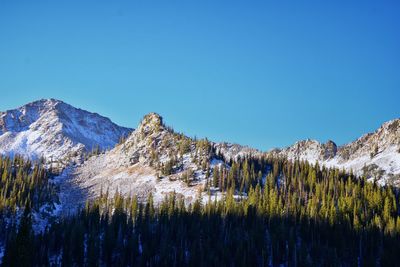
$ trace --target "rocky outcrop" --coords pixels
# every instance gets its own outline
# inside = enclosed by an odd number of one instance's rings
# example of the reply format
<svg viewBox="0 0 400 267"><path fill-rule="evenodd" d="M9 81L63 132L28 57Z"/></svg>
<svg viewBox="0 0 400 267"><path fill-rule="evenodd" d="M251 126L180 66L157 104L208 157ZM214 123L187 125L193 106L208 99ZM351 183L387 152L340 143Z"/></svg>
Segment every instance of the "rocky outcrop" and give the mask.
<svg viewBox="0 0 400 267"><path fill-rule="evenodd" d="M350 143L339 147L332 141L328 141L324 145L314 140L308 140L297 142L292 146L284 149L271 151L266 154L274 156L285 157L292 159L306 160L312 163L318 162L329 167L343 168L349 171L352 171L371 180L376 180L382 184L389 184L400 185L400 153L398 153L400 146L400 119L396 119L385 123L373 133L369 133Z"/></svg>
<svg viewBox="0 0 400 267"><path fill-rule="evenodd" d="M89 194L89 198L98 196L101 191L107 190L112 195L117 191L126 196L135 195L144 200L151 191L156 202L162 201L165 196L173 192L184 197L188 203L192 202L203 188L206 181L206 170L211 169L214 163L211 145L207 140L194 140L182 134L176 133L164 124L161 116L155 113L150 113L145 116L136 129L128 136L124 142L118 145L113 149L91 157L81 165L74 166L69 172L69 176L73 184ZM69 199L64 201L68 203Z"/></svg>

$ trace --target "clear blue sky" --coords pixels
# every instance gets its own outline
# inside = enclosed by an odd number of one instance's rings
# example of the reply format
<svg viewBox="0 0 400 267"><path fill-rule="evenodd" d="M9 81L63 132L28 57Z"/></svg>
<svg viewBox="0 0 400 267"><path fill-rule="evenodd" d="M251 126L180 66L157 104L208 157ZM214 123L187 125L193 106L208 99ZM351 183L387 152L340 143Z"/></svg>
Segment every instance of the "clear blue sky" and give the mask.
<svg viewBox="0 0 400 267"><path fill-rule="evenodd" d="M57 98L76 106L105 115L121 125L135 127L143 115L151 111L159 112L167 123L191 136L206 137L216 141L224 140L253 146L264 150L289 145L299 139L311 138L323 141L331 139L341 144L351 141L366 132L376 129L383 122L400 116L400 1L370 1L195 1L34 1L0 0L0 110L6 110L40 98Z"/></svg>

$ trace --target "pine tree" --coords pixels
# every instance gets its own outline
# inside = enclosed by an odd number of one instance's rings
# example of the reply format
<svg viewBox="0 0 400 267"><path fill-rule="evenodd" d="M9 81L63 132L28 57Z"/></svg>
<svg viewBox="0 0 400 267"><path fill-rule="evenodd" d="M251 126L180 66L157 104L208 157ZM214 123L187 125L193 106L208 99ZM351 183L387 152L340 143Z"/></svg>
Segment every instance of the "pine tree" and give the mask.
<svg viewBox="0 0 400 267"><path fill-rule="evenodd" d="M32 230L31 211L29 202L25 207L23 215L21 219L17 235L16 236L16 254L17 258L15 262L17 262L22 266L27 266L31 265L34 253L33 248L33 234Z"/></svg>
<svg viewBox="0 0 400 267"><path fill-rule="evenodd" d="M219 174L219 170L217 166L216 165L213 169L213 187L215 188L219 186L220 180Z"/></svg>

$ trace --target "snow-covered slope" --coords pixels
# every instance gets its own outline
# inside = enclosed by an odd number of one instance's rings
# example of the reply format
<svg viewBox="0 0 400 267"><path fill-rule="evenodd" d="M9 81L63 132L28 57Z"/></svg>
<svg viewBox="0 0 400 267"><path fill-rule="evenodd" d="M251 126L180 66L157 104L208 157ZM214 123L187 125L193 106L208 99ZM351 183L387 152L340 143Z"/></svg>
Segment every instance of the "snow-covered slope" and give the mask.
<svg viewBox="0 0 400 267"><path fill-rule="evenodd" d="M78 203L83 204L86 199L95 197L108 191L110 197L116 192L126 195L137 195L141 200L145 200L151 191L156 202L162 201L165 196L173 192L184 197L188 203L194 201L203 188L206 181L206 170L216 164L223 164L219 161L214 159L211 150L211 144L205 140L195 140L174 132L163 124L162 117L155 113L150 113L144 117L136 130L131 133L123 143L118 145L113 149L91 157L82 164L67 169L60 179L62 188L73 188L73 194L66 194L62 196L62 202L65 210L74 210ZM170 171L166 174L166 166L171 163Z"/></svg>
<svg viewBox="0 0 400 267"><path fill-rule="evenodd" d="M174 192L183 196L191 203L199 193L206 199L208 194L201 193L207 180L205 176L210 175L215 165L226 164L230 161L250 155L259 157L270 156L304 160L314 163L318 161L322 166L343 168L379 181L382 184L391 183L400 186L400 119L393 120L384 124L374 133L367 134L349 144L339 147L331 140L323 144L313 140L300 141L290 147L283 149L276 149L266 153L241 145L225 143L213 143L206 140L195 140L175 132L164 125L162 117L155 113L146 115L136 130L121 127L113 123L108 119L97 114L78 109L58 100L48 99L30 103L17 109L0 113L0 154L20 154L34 158L43 156L49 160L61 162L61 167L68 167L53 181L61 186L60 195L64 212L74 209L85 201L108 191L111 196L117 191L125 195L136 195L143 200L152 192L156 201L161 201L165 195ZM68 164L71 159L79 158L83 152L91 151L96 146L107 151L93 155L84 161L76 160L76 165ZM122 136L127 137L120 144L116 145ZM217 159L219 154L227 161Z"/></svg>
<svg viewBox="0 0 400 267"><path fill-rule="evenodd" d="M208 195L202 191L206 182L206 170L211 170L215 164L226 164L222 160L218 160L216 155L222 155L227 161L251 155L260 157L265 156L286 157L290 159L308 160L312 163L319 162L329 167L344 168L349 171L353 170L356 174L378 179L381 184L398 182L400 170L399 136L399 120L392 121L385 124L373 134L367 134L354 142L338 148L333 141L329 141L324 144L311 140L297 142L294 146L279 150L263 153L255 149L235 144L196 141L181 134L175 133L164 125L162 118L156 112L146 115L136 130L129 135L125 142L102 154L93 156L83 163L67 170L64 187L76 189L72 195L66 194L62 202L68 206L80 199L81 205L88 198L99 196L100 192L108 191L111 196L117 191L125 195L136 195L144 200L151 191L156 202L161 201L165 195L175 192L186 198L187 202L193 201L200 193L205 201ZM174 161L172 171L169 175L163 174L163 167L172 160ZM76 208L75 203L71 208Z"/></svg>
<svg viewBox="0 0 400 267"><path fill-rule="evenodd" d="M97 146L101 149L106 149L114 147L119 140L121 136L127 135L131 130L127 128L121 127L113 123L109 119L96 114L75 108L61 101L53 99L43 99L25 105L19 108L0 113L0 154L20 154L32 158L44 157L48 160L53 161L63 161L69 157L73 157L80 154L81 152L90 151Z"/></svg>
<svg viewBox="0 0 400 267"><path fill-rule="evenodd" d="M338 148L335 143L330 141L324 144L314 140L308 140L297 142L293 146L283 149L275 149L267 153L270 155L284 157L291 159L307 160L311 163L317 162L328 167L334 167L343 168L356 174L365 176L369 179L376 180L381 184L388 184L400 185L400 119L396 119L385 123L373 133L369 133L364 135L355 141Z"/></svg>
<svg viewBox="0 0 400 267"><path fill-rule="evenodd" d="M262 156L263 154L262 152L256 149L247 146L243 146L238 144L234 144L225 142L220 142L222 143L212 143L216 150L216 153L219 154L224 157L227 161L232 160L236 160L239 158L243 158L247 156Z"/></svg>

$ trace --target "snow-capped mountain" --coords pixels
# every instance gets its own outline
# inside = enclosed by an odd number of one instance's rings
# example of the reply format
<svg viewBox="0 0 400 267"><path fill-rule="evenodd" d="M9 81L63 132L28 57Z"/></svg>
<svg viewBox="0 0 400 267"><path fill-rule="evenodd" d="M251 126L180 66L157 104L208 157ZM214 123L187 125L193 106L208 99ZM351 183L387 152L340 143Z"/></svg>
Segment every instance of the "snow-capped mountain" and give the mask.
<svg viewBox="0 0 400 267"><path fill-rule="evenodd" d="M71 157L75 157L83 152L88 152L98 146L101 149L106 149L114 147L121 137L129 134L131 130L117 125L112 122L108 119L97 114L75 108L70 105L58 100L52 99L43 99L25 105L16 109L0 113L0 154L18 154L33 158L43 157L50 161L63 161Z"/></svg>
<svg viewBox="0 0 400 267"><path fill-rule="evenodd" d="M399 181L400 165L400 142L399 120L387 122L373 134L367 134L352 143L339 147L331 140L323 144L313 140L301 141L290 147L280 150L278 149L264 153L258 150L237 144L223 143L215 143L204 140L195 140L174 132L164 124L161 116L155 113L151 113L145 116L135 131L130 134L123 143L119 144L113 149L91 157L83 163L71 167L60 177L61 185L66 193L62 198L62 202L66 205L65 210L76 209L76 203L83 204L85 200L99 196L101 192L109 192L110 197L117 191L126 196L131 195L136 195L144 200L151 191L156 202L162 201L165 196L173 192L185 197L188 203L194 200L198 194L202 194L203 200L207 201L207 193L201 193L207 180L206 177L207 169L212 172L213 166L227 163L216 157L220 155L228 161L247 156L266 157L270 156L304 160L314 163L318 161L321 166L343 168L358 175L364 175L371 179L377 178L381 184L392 183L397 185ZM170 163L171 170L165 175L165 168Z"/></svg>
<svg viewBox="0 0 400 267"><path fill-rule="evenodd" d="M357 175L362 175L371 180L376 180L381 184L388 184L400 185L400 119L396 119L385 123L373 133L368 133L351 143L338 147L332 140L324 144L314 140L310 140L300 141L289 147L284 149L276 149L266 153L275 156L285 157L292 159L306 160L313 164L318 161L320 165L324 165L327 167L335 167L349 171L353 171Z"/></svg>
<svg viewBox="0 0 400 267"><path fill-rule="evenodd" d="M227 143L214 143L207 140L196 140L175 132L164 124L162 117L154 112L145 116L135 131L112 123L109 119L97 114L75 108L59 100L49 99L33 102L16 109L0 113L0 154L20 154L33 158L44 157L48 160L61 162L61 168L66 167L60 176L53 181L60 184L60 196L65 210L73 209L87 200L107 191L112 195L117 191L125 195L136 195L140 198L146 198L149 192L153 193L155 201L161 201L165 195L174 192L185 197L189 204L200 194L207 199L207 194L201 193L214 166L223 164L228 167L229 161L247 156L266 157L270 156L304 160L314 163L318 161L321 166L343 168L358 175L363 175L372 180L377 179L379 183L400 185L400 119L390 121L382 125L376 132L365 135L353 142L339 147L332 141L322 143L312 140L299 141L291 147L264 152L249 147ZM105 151L95 154L83 161L74 159L81 158L83 152L90 152L96 146ZM68 164L73 159L77 164ZM117 144L121 137L125 138Z"/></svg>

